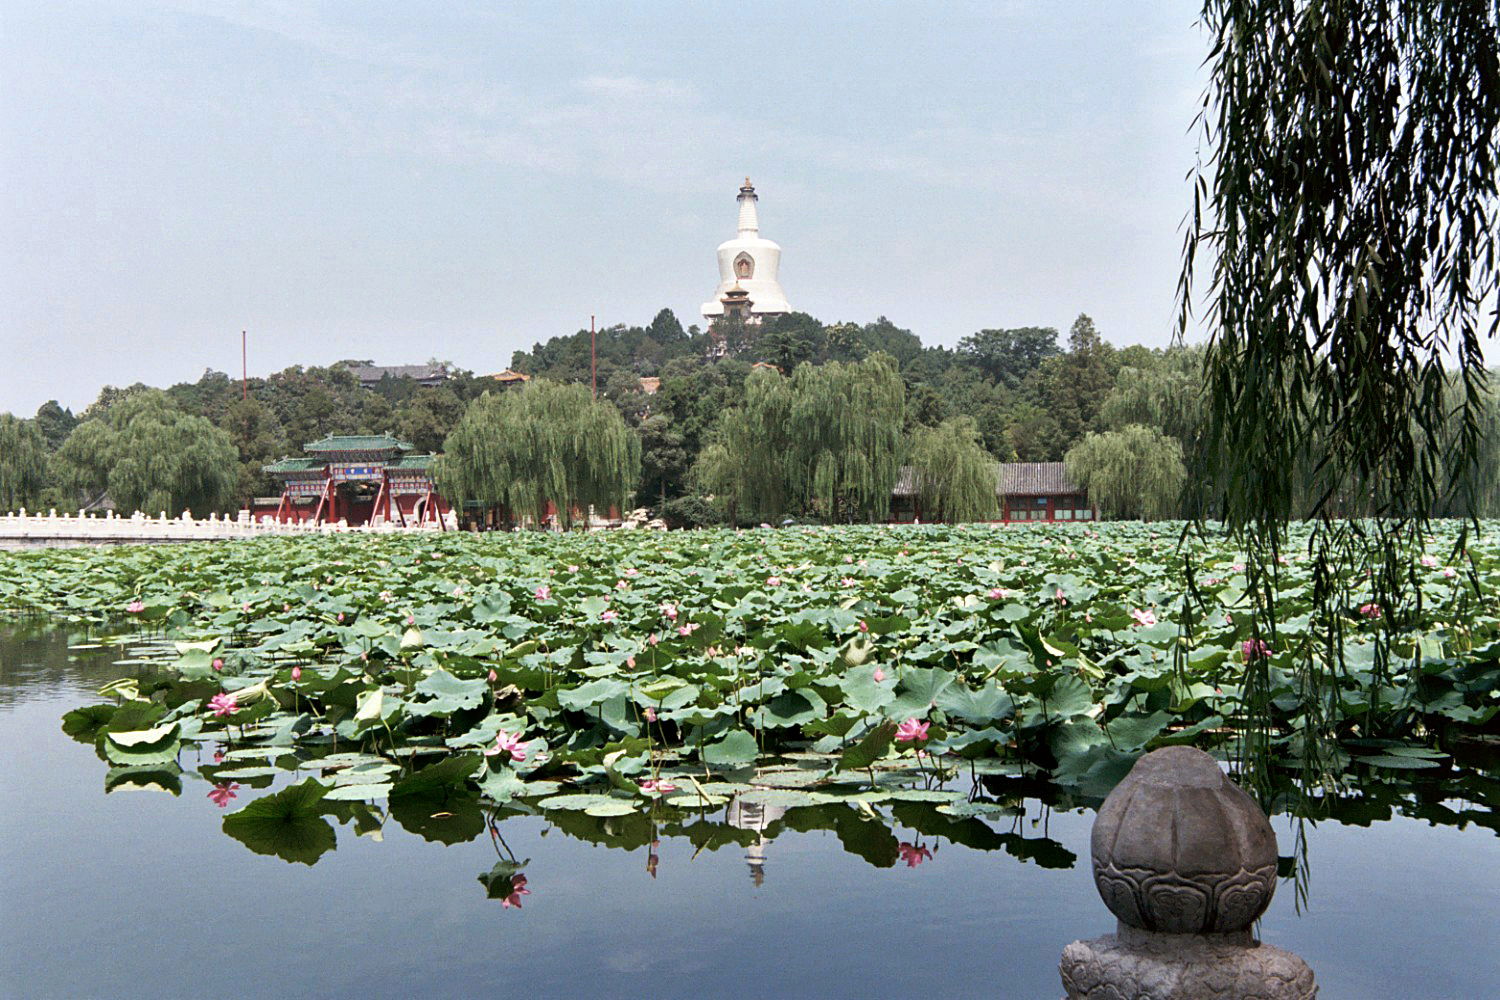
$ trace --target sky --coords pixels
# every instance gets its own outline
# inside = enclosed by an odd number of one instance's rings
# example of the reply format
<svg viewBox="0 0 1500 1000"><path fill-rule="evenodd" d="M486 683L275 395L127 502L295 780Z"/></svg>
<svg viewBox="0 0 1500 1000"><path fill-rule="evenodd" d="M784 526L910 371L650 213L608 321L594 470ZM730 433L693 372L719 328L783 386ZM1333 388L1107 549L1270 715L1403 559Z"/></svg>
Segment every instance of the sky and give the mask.
<svg viewBox="0 0 1500 1000"><path fill-rule="evenodd" d="M1113 344L1168 344L1207 47L1192 2L768 3L286 3L12 0L0 6L0 410L28 415L49 398L80 410L107 384L192 382L208 369L240 374L240 330L248 330L250 375L356 357L393 365L443 359L484 374L507 368L513 351L598 323L646 324L664 306L689 325L717 284L715 246L734 235L737 188L747 174L758 188L762 234L783 245L782 283L792 306L827 322L890 319L932 344L952 345L979 328L1043 325L1065 330L1084 311Z"/></svg>

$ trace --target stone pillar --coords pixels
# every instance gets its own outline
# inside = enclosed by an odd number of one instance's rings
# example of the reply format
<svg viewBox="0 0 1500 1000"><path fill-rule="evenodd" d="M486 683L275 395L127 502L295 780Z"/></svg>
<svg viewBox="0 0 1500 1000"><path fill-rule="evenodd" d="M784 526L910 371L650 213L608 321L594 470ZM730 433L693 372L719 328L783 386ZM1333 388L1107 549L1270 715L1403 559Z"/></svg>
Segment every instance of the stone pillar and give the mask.
<svg viewBox="0 0 1500 1000"><path fill-rule="evenodd" d="M1101 806L1090 839L1096 889L1118 921L1116 934L1070 944L1063 951L1059 969L1068 1000L1312 1000L1318 994L1312 971L1298 956L1255 940L1250 928L1270 904L1277 880L1277 851L1274 830L1256 803L1228 779L1212 756L1190 747L1167 747L1143 756Z"/></svg>

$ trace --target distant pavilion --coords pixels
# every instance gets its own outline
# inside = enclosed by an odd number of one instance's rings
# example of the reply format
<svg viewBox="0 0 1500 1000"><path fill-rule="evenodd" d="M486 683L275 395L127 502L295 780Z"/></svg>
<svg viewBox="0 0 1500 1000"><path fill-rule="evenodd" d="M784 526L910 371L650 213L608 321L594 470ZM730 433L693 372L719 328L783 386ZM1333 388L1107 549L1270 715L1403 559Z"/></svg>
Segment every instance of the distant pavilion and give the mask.
<svg viewBox="0 0 1500 1000"><path fill-rule="evenodd" d="M284 483L281 497L257 498L251 506L254 517L269 516L280 522L336 523L341 520L351 525L389 523L404 525L436 524L441 527L450 507L438 493L430 475L434 454L411 454L412 446L389 435L331 436L303 445L308 457L284 458L261 469Z"/></svg>
<svg viewBox="0 0 1500 1000"><path fill-rule="evenodd" d="M1097 511L1089 502L1087 494L1068 476L1064 462L1045 463L1002 463L998 466L996 490L1001 522L1009 523L1091 521L1097 519ZM890 520L901 524L922 520L930 516L921 509L914 469L903 467L893 492Z"/></svg>

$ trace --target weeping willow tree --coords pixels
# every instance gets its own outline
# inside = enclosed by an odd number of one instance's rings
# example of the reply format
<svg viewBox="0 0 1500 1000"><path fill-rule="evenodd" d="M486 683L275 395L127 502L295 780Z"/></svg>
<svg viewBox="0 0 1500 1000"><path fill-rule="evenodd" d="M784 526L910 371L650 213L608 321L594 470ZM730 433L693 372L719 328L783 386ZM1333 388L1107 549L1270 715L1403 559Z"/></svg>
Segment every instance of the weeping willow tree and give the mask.
<svg viewBox="0 0 1500 1000"><path fill-rule="evenodd" d="M1088 493L1091 505L1098 507L1104 517L1149 520L1177 517L1179 502L1187 475L1179 442L1154 428L1132 423L1121 430L1089 434L1066 454L1065 461L1069 476Z"/></svg>
<svg viewBox="0 0 1500 1000"><path fill-rule="evenodd" d="M727 507L731 525L741 517L769 520L787 511L789 491L784 461L790 447L791 388L788 380L772 367L753 370L745 382L744 404L723 412L693 467L691 479L702 492L722 498Z"/></svg>
<svg viewBox="0 0 1500 1000"><path fill-rule="evenodd" d="M905 390L892 358L879 352L858 363L801 364L789 379L773 369L758 369L747 379L744 405L725 412L695 465L694 478L700 489L725 497L734 514L767 520L790 512L811 514L831 521L885 518L900 466Z"/></svg>
<svg viewBox="0 0 1500 1000"><path fill-rule="evenodd" d="M991 519L998 514L998 466L994 458L984 449L976 422L971 417L964 416L944 421L939 427L919 426L912 431L908 447L908 463L912 470L918 498L924 512L932 520L954 523Z"/></svg>
<svg viewBox="0 0 1500 1000"><path fill-rule="evenodd" d="M9 413L0 413L0 511L10 511L25 507L37 508L47 479L47 448L45 439L36 422L18 418Z"/></svg>
<svg viewBox="0 0 1500 1000"><path fill-rule="evenodd" d="M1247 548L1248 596L1256 611L1248 627L1276 647L1277 568L1288 521L1304 511L1299 491L1310 483L1313 639L1296 648L1297 721L1291 734L1309 774L1329 772L1332 728L1341 717L1331 679L1344 670L1344 627L1352 601L1371 600L1383 610L1362 735L1371 738L1404 598L1414 589L1411 550L1420 543L1425 521L1474 469L1482 451L1484 380L1481 339L1497 330L1497 171L1500 149L1500 4L1493 0L1411 3L1394 0L1205 0L1202 21L1210 36L1209 81L1199 122L1205 152L1197 172L1179 289L1184 331L1198 306L1209 334L1203 475L1214 489L1217 511ZM1271 669L1262 657L1245 669L1242 758L1257 783L1269 772ZM1200 258L1213 267L1201 304L1196 271ZM1354 594L1343 581L1366 579L1370 587ZM1364 521L1341 517L1351 507L1374 516Z"/></svg>
<svg viewBox="0 0 1500 1000"><path fill-rule="evenodd" d="M75 427L53 458L53 474L59 485L91 503L107 494L118 510L173 514L188 511L200 516L227 509L234 503L238 472L238 454L228 434L205 418L184 412L162 391L148 390L129 395Z"/></svg>
<svg viewBox="0 0 1500 1000"><path fill-rule="evenodd" d="M623 508L640 475L640 441L611 403L594 399L586 386L552 383L538 378L520 390L485 394L472 402L444 444L444 452L433 467L436 484L447 497L498 507L511 519L529 518L541 523L551 504L564 527L571 527L575 515L591 505L600 509Z"/></svg>
<svg viewBox="0 0 1500 1000"><path fill-rule="evenodd" d="M792 375L786 463L790 499L832 521L877 520L886 518L894 486L899 475L903 439L905 389L893 357L878 352L857 363L802 364Z"/></svg>

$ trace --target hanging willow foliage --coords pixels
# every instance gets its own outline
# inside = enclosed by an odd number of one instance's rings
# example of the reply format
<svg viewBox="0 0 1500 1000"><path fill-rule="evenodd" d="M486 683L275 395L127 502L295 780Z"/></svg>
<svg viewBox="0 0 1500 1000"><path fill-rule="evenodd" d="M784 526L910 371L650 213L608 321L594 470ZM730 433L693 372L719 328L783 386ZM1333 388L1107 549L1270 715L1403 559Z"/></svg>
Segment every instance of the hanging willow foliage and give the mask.
<svg viewBox="0 0 1500 1000"><path fill-rule="evenodd" d="M724 413L695 468L694 478L703 490L725 496L740 515L769 519L790 512L809 512L832 521L885 518L900 466L905 390L892 358L879 352L858 363L802 364L789 380L773 369L758 369L747 379L744 405Z"/></svg>
<svg viewBox="0 0 1500 1000"><path fill-rule="evenodd" d="M498 507L511 519L544 520L550 503L565 528L590 505L603 512L613 505L623 510L640 474L640 442L610 402L593 399L589 389L581 385L552 383L538 378L520 390L487 393L472 402L444 445L444 452L434 466L435 483L447 497Z"/></svg>
<svg viewBox="0 0 1500 1000"><path fill-rule="evenodd" d="M1088 492L1090 501L1105 517L1150 520L1176 517L1187 475L1179 442L1154 428L1133 423L1118 431L1089 434L1065 455L1068 475Z"/></svg>
<svg viewBox="0 0 1500 1000"><path fill-rule="evenodd" d="M994 518L998 512L997 490L999 471L997 462L983 447L979 430L972 417L963 416L944 421L939 427L918 426L912 433L908 448L908 463L911 467L920 504L928 519L950 523L969 522Z"/></svg>
<svg viewBox="0 0 1500 1000"><path fill-rule="evenodd" d="M47 463L46 442L35 421L18 418L9 413L0 413L0 512L10 511L25 507L35 508L40 502L42 492L46 485Z"/></svg>
<svg viewBox="0 0 1500 1000"><path fill-rule="evenodd" d="M1319 642L1297 651L1297 689L1305 710L1298 740L1310 771L1326 773L1329 759L1325 672L1345 669L1342 630L1351 601L1372 600L1385 614L1369 688L1376 706L1387 675L1394 618L1412 581L1411 550L1441 499L1471 480L1481 445L1484 371L1480 339L1495 334L1500 315L1481 316L1500 290L1497 262L1497 152L1500 148L1500 4L1493 0L1416 3L1376 0L1205 0L1202 19L1212 41L1209 83L1199 121L1207 154L1197 173L1179 290L1182 330L1190 326L1199 253L1213 263L1204 319L1211 340L1206 362L1205 469L1219 515L1245 540L1254 631L1275 646L1276 565L1288 519L1308 513L1317 521L1310 543ZM1254 775L1265 772L1270 667L1262 657L1247 669L1244 721L1250 734L1242 756ZM1362 578L1369 571L1373 590L1354 595L1337 581ZM1445 362L1456 365L1457 392L1449 392Z"/></svg>

